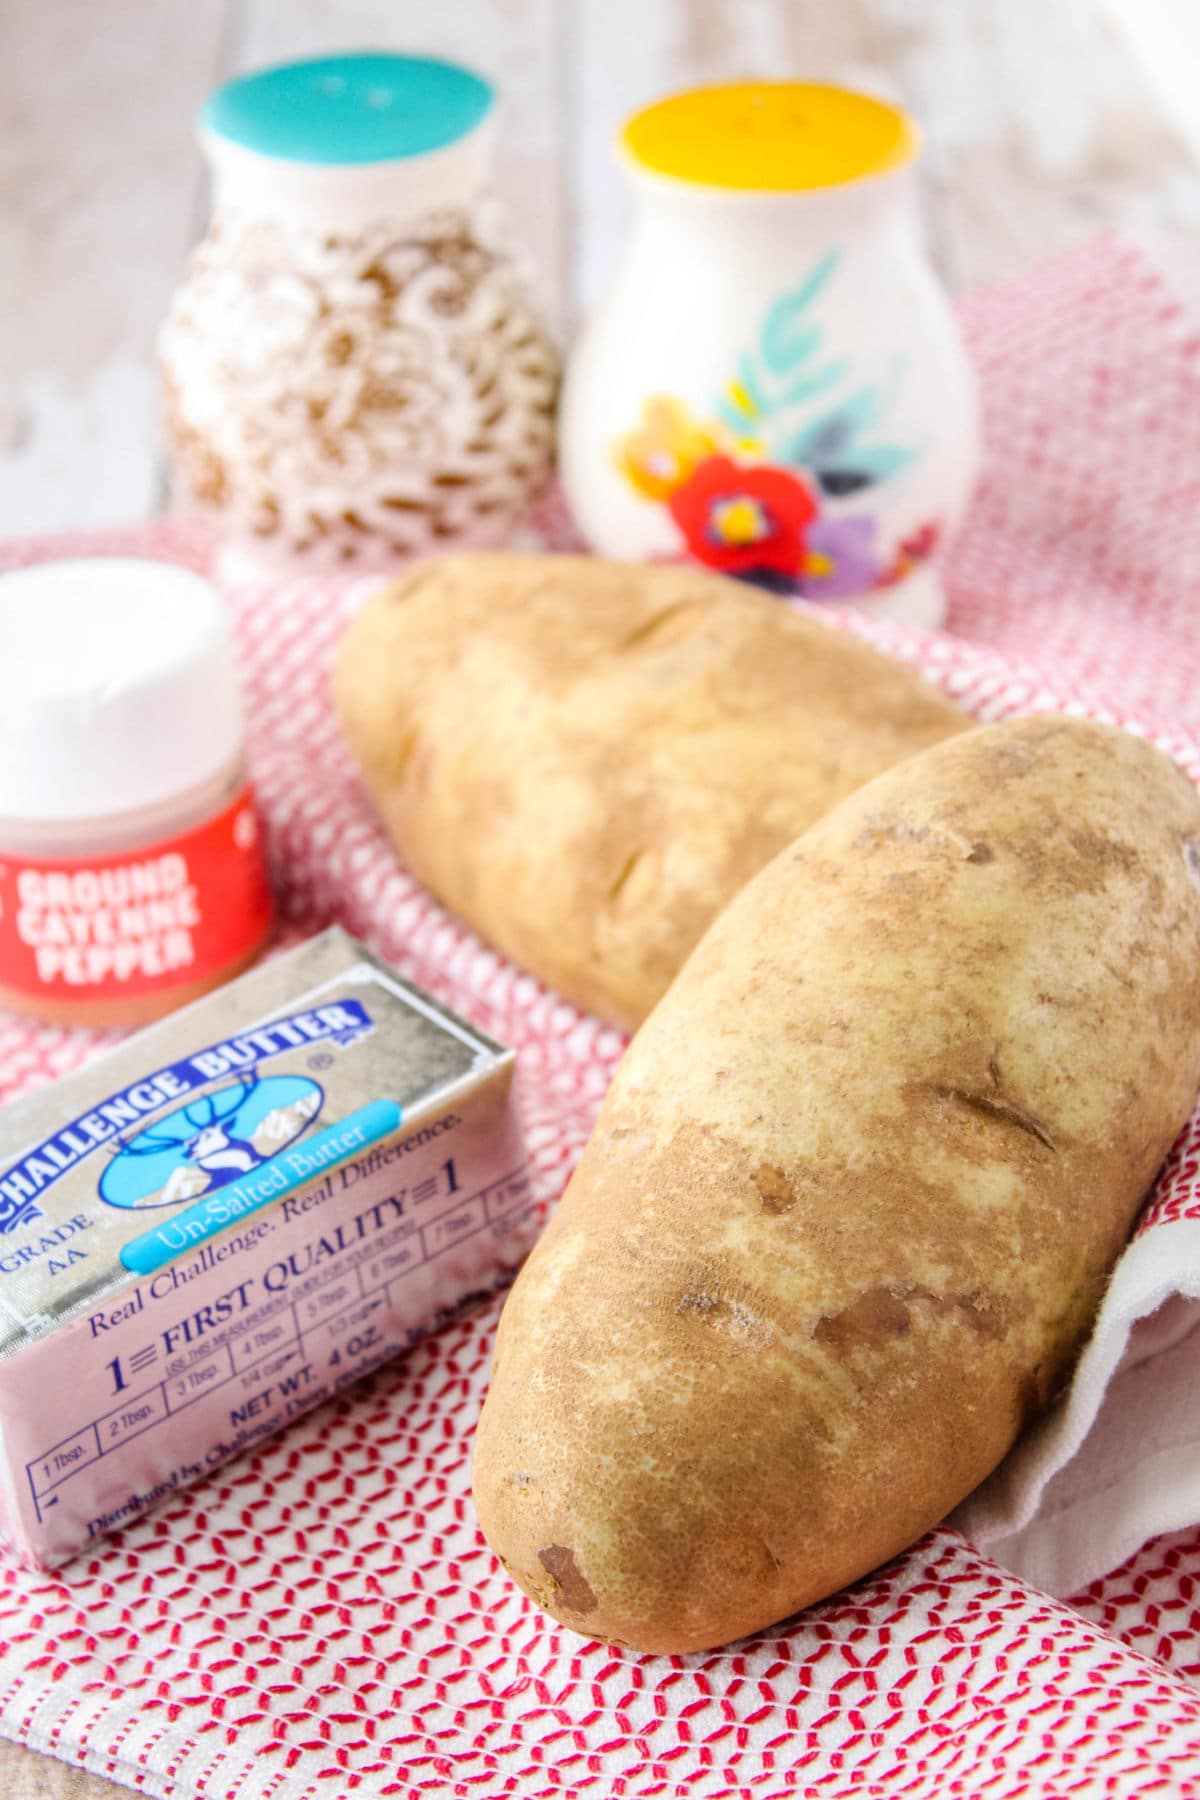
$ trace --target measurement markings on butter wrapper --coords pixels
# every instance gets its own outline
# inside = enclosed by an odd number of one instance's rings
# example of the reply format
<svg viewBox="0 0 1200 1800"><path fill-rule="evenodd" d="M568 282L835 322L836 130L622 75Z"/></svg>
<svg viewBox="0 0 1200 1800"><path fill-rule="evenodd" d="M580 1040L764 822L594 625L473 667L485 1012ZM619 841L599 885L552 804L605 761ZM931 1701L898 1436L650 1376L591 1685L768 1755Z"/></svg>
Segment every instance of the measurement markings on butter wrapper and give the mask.
<svg viewBox="0 0 1200 1800"><path fill-rule="evenodd" d="M236 1424L242 1406L251 1417L261 1409L265 1397L252 1392L266 1382L278 1387L282 1400L311 1388L328 1373L353 1377L355 1358L370 1363L385 1346L395 1348L407 1334L386 1331L392 1315L402 1310L403 1283L412 1273L484 1229L510 1230L518 1210L532 1205L529 1171L520 1168L459 1201L441 1216L421 1226L408 1217L366 1246L354 1246L288 1289L202 1339L173 1351L157 1384L121 1396L113 1408L29 1461L25 1466L38 1517L57 1503L62 1485L97 1461L216 1391L228 1387L249 1396L241 1402L231 1394L231 1413ZM157 1361L148 1346L108 1363L119 1391L129 1384L128 1377Z"/></svg>

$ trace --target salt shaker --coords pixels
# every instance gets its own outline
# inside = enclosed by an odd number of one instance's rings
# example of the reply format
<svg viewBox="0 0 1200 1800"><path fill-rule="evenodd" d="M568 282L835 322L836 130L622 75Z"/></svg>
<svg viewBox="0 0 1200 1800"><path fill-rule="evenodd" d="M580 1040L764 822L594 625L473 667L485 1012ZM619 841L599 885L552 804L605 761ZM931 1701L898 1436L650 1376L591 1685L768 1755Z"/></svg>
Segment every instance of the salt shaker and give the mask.
<svg viewBox="0 0 1200 1800"><path fill-rule="evenodd" d="M413 551L502 542L545 485L552 465L558 356L526 288L489 186L495 115L494 91L479 75L450 63L396 55L356 54L290 64L236 79L211 96L200 115L201 140L214 181L213 217L172 305L159 345L167 431L177 497L216 520L228 546L255 546L254 562L305 560L367 567Z"/></svg>
<svg viewBox="0 0 1200 1800"><path fill-rule="evenodd" d="M929 559L967 501L979 452L975 384L951 310L923 254L907 184L918 149L917 129L901 110L872 97L836 87L790 82L748 82L676 94L632 117L620 137L621 155L635 188L633 233L611 289L585 329L568 365L560 425L563 479L575 519L594 548L617 557L691 558L776 591L816 601L853 601L927 625L939 622L944 603Z"/></svg>

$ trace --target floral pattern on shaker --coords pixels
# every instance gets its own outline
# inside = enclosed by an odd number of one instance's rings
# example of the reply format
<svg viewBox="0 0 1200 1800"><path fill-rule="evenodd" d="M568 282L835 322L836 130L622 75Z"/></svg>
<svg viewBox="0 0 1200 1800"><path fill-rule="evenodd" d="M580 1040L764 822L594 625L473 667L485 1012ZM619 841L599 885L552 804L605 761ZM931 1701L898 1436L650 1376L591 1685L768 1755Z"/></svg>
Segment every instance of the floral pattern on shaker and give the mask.
<svg viewBox="0 0 1200 1800"><path fill-rule="evenodd" d="M686 481L670 494L667 504L693 555L728 574L748 574L760 568L798 577L803 572L807 553L807 529L819 510L810 487L789 471L765 465L742 464L725 455L713 455L697 465Z"/></svg>
<svg viewBox="0 0 1200 1800"><path fill-rule="evenodd" d="M874 384L854 385L848 360L824 353L824 332L810 315L838 265L841 252L830 250L800 285L770 307L756 346L742 356L708 418L695 418L681 398L655 393L644 401L639 422L615 445L616 466L642 500L665 507L679 532L682 552L719 571L746 579L777 592L818 600L842 599L896 584L933 554L941 534L940 520L926 521L888 555L879 546L879 521L869 510L842 511L842 504L892 479L917 458L916 448L890 440L883 427L903 371L899 363Z"/></svg>
<svg viewBox="0 0 1200 1800"><path fill-rule="evenodd" d="M689 479L696 467L718 452L717 434L696 424L683 404L667 396L653 396L644 403L642 425L624 439L619 449L619 466L633 487L646 499L666 502Z"/></svg>
<svg viewBox="0 0 1200 1800"><path fill-rule="evenodd" d="M166 427L179 495L220 521L222 529L333 566L470 544L502 543L552 477L559 357L527 293L509 248L503 216L485 195L471 209L431 211L401 227L386 219L339 233L236 213L218 214L193 255L158 342Z"/></svg>
<svg viewBox="0 0 1200 1800"><path fill-rule="evenodd" d="M880 569L876 546L877 522L870 514L817 520L809 536L807 561L800 581L800 591L808 599L843 598L869 590L877 583Z"/></svg>

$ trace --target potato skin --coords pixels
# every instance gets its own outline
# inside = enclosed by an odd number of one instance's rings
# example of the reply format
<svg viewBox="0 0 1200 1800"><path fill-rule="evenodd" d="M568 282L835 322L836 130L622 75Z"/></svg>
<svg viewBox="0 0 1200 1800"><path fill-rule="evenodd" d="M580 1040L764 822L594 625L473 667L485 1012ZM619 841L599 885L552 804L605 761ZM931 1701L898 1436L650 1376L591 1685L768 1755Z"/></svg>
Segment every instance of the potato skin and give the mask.
<svg viewBox="0 0 1200 1800"><path fill-rule="evenodd" d="M575 1631L649 1651L690 1651L729 1642L823 1597L901 1551L980 1483L1068 1375L1138 1207L1200 1086L1200 802L1192 786L1159 751L1116 729L1074 720L1036 719L982 728L933 748L853 794L768 866L715 922L627 1053L574 1179L505 1305L474 1460L476 1506L487 1538L521 1588Z"/></svg>
<svg viewBox="0 0 1200 1800"><path fill-rule="evenodd" d="M641 567L576 556L459 555L424 564L371 600L347 630L339 654L334 691L346 735L390 835L408 866L441 900L502 950L575 1002L622 1026L634 1026L649 1012L717 912L750 877L839 798L904 757L971 723L908 669L744 585L688 567Z"/></svg>

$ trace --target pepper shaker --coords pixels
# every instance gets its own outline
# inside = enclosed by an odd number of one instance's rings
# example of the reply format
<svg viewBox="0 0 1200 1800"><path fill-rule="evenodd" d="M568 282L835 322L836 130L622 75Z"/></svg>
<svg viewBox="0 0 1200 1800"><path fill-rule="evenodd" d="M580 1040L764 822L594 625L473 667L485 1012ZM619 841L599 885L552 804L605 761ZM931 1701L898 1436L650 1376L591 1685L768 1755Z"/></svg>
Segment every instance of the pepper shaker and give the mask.
<svg viewBox="0 0 1200 1800"><path fill-rule="evenodd" d="M214 215L172 305L159 345L167 434L179 500L211 515L230 544L255 546L256 559L378 566L409 552L502 542L550 478L559 358L524 283L489 184L495 125L495 92L478 74L449 63L397 55L356 54L290 64L233 80L210 97L201 114L201 140L214 177Z"/></svg>

